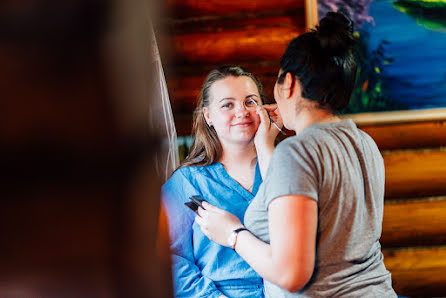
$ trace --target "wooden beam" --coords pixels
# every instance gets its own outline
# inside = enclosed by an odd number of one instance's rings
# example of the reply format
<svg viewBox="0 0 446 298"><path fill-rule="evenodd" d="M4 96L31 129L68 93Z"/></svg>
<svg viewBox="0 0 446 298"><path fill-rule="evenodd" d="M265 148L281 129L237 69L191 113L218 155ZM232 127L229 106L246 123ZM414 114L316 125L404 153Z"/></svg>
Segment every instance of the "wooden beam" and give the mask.
<svg viewBox="0 0 446 298"><path fill-rule="evenodd" d="M446 247L433 248L390 250L383 250L384 257L384 261L388 270L392 273L392 280L393 286L398 295L402 295L414 297L442 297L446 296Z"/></svg>
<svg viewBox="0 0 446 298"><path fill-rule="evenodd" d="M387 198L410 197L422 197L444 195L446 194L446 150L438 149L437 150L397 151L383 152L383 156L386 170L386 188L385 195Z"/></svg>
<svg viewBox="0 0 446 298"><path fill-rule="evenodd" d="M419 122L369 126L358 126L373 138L381 150L396 149L421 148L430 148L444 146L446 145L446 120L434 120L427 122Z"/></svg>
<svg viewBox="0 0 446 298"><path fill-rule="evenodd" d="M196 33L177 35L168 43L174 45L175 59L174 64L184 64L197 67L201 67L207 64L229 64L269 60L274 60L278 63L289 42L304 31L304 28L297 26L288 26L290 27L253 28L231 31L226 31L215 33Z"/></svg>
<svg viewBox="0 0 446 298"><path fill-rule="evenodd" d="M410 202L401 201L397 202L386 202L384 210L384 214L382 230L382 236L380 240L382 246L387 248L392 247L417 246L436 245L446 245L446 196L439 199L431 200L427 199L422 201Z"/></svg>
<svg viewBox="0 0 446 298"><path fill-rule="evenodd" d="M367 126L373 126L394 124L422 122L428 121L441 120L446 120L446 108L436 108L432 109L413 110L401 111L377 112L366 113L352 114L347 114L342 117L353 119L357 125L364 127Z"/></svg>
<svg viewBox="0 0 446 298"><path fill-rule="evenodd" d="M171 19L165 20L166 31L174 35L179 35L193 33L215 33L227 31L241 30L251 28L262 28L282 27L297 26L301 28L305 28L305 18L304 11L298 10L293 11L279 12L266 15L260 15L256 14L252 15L241 14L237 15L232 15L228 17L209 16L209 17L183 19Z"/></svg>
<svg viewBox="0 0 446 298"><path fill-rule="evenodd" d="M206 76L209 72L217 67L223 65L220 63L209 64L205 64L200 67L196 67L196 65L168 65L165 67L166 75L166 80L182 80L183 78L198 77L201 82L203 81ZM267 60L263 61L245 61L235 64L244 68L258 77L270 75L277 76L280 66L279 61L275 60Z"/></svg>
<svg viewBox="0 0 446 298"><path fill-rule="evenodd" d="M284 0L280 1L262 0L225 0L227 1L215 0L200 1L194 0L167 0L168 7L172 15L179 18L184 17L188 17L208 15L228 15L236 13L249 13L262 12L276 10L283 10L304 9L304 0Z"/></svg>

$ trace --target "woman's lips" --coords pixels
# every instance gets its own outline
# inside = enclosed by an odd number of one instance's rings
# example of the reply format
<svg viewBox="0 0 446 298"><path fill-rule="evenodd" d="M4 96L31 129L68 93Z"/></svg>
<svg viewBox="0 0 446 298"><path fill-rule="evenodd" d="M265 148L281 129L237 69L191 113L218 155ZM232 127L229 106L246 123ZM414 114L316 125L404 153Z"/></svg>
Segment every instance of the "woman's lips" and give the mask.
<svg viewBox="0 0 446 298"><path fill-rule="evenodd" d="M245 127L246 127L250 126L253 122L239 122L241 123L237 123L232 126Z"/></svg>

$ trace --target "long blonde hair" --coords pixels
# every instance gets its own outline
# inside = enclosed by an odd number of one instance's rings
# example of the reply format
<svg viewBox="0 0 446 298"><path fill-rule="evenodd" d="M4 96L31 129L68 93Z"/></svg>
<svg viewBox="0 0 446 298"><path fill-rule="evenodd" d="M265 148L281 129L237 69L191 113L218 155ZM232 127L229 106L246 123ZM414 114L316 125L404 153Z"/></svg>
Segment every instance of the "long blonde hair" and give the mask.
<svg viewBox="0 0 446 298"><path fill-rule="evenodd" d="M246 76L252 79L256 84L262 102L264 101L263 96L263 88L259 80L251 73L238 66L222 66L211 71L206 78L198 96L197 102L197 106L194 111L193 116L193 122L192 133L194 140L191 150L189 154L182 163L180 167L191 166L206 166L218 161L222 153L222 146L215 129L207 124L203 114L203 108L209 106L210 102L210 89L213 83L217 81L231 76L234 77Z"/></svg>

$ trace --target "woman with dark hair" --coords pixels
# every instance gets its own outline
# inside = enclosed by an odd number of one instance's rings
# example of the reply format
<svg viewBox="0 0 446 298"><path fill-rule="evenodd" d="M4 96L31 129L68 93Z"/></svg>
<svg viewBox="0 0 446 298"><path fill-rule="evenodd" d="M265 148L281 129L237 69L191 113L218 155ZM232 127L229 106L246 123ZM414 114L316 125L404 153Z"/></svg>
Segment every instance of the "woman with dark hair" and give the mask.
<svg viewBox="0 0 446 298"><path fill-rule="evenodd" d="M321 21L316 30L304 34L291 41L281 60L281 67L274 90L274 94L285 127L295 131L296 135L281 142L274 151L263 183L244 216L245 225L228 212L204 202L195 220L210 239L225 246L231 246L264 280L266 297L397 297L391 286L391 276L385 267L379 241L382 223L384 194L384 166L382 157L374 141L365 133L357 128L352 120L342 120L335 114L347 105L352 92L356 70L353 48L354 43L352 21L342 13L329 13ZM259 129L270 123L262 121Z"/></svg>
<svg viewBox="0 0 446 298"><path fill-rule="evenodd" d="M262 163L268 163L274 148L274 140L278 132L274 127L258 131L261 118L269 119L265 109L260 107L263 102L262 87L259 81L250 73L237 66L224 66L211 71L207 77L198 98L198 104L194 113L193 128L194 142L190 154L163 187L163 204L168 216L170 233L172 242L174 285L176 297L263 297L263 281L253 269L236 253L232 249L218 245L207 238L194 221L195 214L184 205L191 196L201 196L214 205L233 213L236 217L243 219L245 211L257 192L262 181L260 170ZM275 113L276 106L265 106L277 123L282 123Z"/></svg>

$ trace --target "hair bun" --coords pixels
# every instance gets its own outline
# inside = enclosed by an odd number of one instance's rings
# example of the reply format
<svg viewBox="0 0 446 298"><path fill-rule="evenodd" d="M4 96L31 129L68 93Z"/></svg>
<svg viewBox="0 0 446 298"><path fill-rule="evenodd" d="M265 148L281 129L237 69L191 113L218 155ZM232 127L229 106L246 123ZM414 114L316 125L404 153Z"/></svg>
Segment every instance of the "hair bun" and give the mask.
<svg viewBox="0 0 446 298"><path fill-rule="evenodd" d="M338 12L329 12L325 17L320 20L320 24L316 28L316 35L319 41L321 47L327 54L335 56L342 56L350 51L355 42L353 35L353 26L354 22L350 19L346 10L341 8Z"/></svg>

